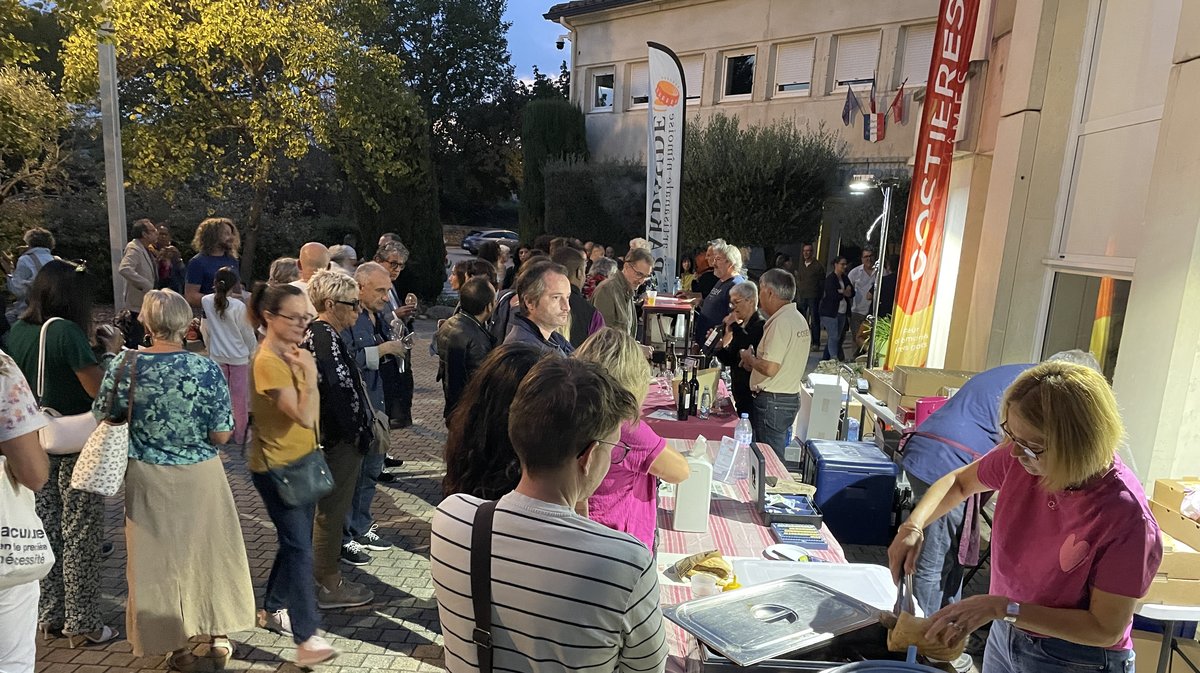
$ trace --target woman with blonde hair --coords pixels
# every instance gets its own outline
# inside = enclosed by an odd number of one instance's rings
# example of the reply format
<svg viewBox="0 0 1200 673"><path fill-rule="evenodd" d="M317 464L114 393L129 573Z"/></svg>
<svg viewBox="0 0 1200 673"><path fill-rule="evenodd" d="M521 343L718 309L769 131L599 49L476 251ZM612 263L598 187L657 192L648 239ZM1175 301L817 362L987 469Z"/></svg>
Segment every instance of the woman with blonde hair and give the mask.
<svg viewBox="0 0 1200 673"><path fill-rule="evenodd" d="M615 530L627 532L641 540L652 552L655 548L658 479L676 484L686 480L690 473L687 461L678 451L666 446L666 442L642 420L622 426L620 438L612 453L613 464L603 481L588 501L588 517ZM640 345L628 334L612 328L603 328L587 339L575 353L575 358L600 364L618 386L633 395L640 407L647 395L651 378L651 370Z"/></svg>
<svg viewBox="0 0 1200 673"><path fill-rule="evenodd" d="M1114 396L1104 376L1089 368L1059 360L1036 365L1019 376L1007 391L1000 407L1003 442L997 449L935 482L903 525L888 552L894 578L914 571L926 524L942 516L974 494L997 490L998 500L992 529L991 592L953 603L934 614L926 638L947 645L963 641L973 630L991 624L983 667L989 673L1093 671L1116 672L1133 671L1132 618L1138 599L1145 595L1162 559L1159 529L1149 510L1141 484L1116 454L1125 434Z"/></svg>
<svg viewBox="0 0 1200 673"><path fill-rule="evenodd" d="M246 630L254 625L254 596L238 514L217 447L229 441L234 422L226 379L215 361L184 350L183 340L193 314L184 298L169 290L151 290L144 298L139 317L154 345L118 356L105 375L92 410L97 419L129 417L129 456L125 484L128 602L126 613L127 636L135 656L169 654L168 663L173 670L190 671L203 656L223 666L234 652L226 633Z"/></svg>

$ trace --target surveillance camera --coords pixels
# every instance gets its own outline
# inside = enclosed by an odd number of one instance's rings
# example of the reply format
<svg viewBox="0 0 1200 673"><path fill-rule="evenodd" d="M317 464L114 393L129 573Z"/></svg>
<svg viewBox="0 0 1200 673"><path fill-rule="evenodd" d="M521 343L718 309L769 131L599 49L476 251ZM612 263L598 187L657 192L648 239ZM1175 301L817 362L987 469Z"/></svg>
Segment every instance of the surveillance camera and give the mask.
<svg viewBox="0 0 1200 673"><path fill-rule="evenodd" d="M556 41L555 45L558 50L563 50L565 46L565 41L561 38Z"/></svg>

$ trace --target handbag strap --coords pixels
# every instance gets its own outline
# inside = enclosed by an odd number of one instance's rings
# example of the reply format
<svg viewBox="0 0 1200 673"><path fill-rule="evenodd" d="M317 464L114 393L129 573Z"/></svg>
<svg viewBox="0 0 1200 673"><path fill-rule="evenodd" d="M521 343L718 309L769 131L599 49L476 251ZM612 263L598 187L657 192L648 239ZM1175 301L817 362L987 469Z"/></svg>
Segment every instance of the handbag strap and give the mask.
<svg viewBox="0 0 1200 673"><path fill-rule="evenodd" d="M488 501L479 505L473 519L470 562L472 599L475 618L475 626L472 639L477 647L478 666L480 673L492 673L494 651L491 630L492 623L491 560L492 528L497 501Z"/></svg>
<svg viewBox="0 0 1200 673"><path fill-rule="evenodd" d="M136 353L126 356L126 362L130 357L133 360L129 368L130 374L130 378L126 418L126 422L131 424L132 420L132 413L134 405L134 395L136 387L136 376L138 357Z"/></svg>
<svg viewBox="0 0 1200 673"><path fill-rule="evenodd" d="M40 405L44 392L45 367L46 351L46 344L48 329L51 323L64 319L57 317L51 317L43 322L40 332L39 342L38 373L36 388L36 395Z"/></svg>

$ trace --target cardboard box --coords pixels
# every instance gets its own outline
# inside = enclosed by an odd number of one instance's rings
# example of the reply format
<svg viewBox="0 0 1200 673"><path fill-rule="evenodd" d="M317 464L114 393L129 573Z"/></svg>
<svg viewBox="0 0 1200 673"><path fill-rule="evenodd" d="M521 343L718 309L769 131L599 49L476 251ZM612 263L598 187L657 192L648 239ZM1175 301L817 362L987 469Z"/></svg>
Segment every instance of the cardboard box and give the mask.
<svg viewBox="0 0 1200 673"><path fill-rule="evenodd" d="M1200 477L1185 477L1181 479L1160 479L1155 482L1153 493L1153 500L1176 512L1181 512L1183 499L1188 488L1200 489Z"/></svg>
<svg viewBox="0 0 1200 673"><path fill-rule="evenodd" d="M1137 661L1144 663L1139 666L1139 670L1144 666L1147 671L1159 660L1163 639L1161 634L1137 630L1132 631L1133 645ZM1176 643L1180 650L1193 662L1200 662L1200 644L1185 638L1178 638ZM1187 665L1178 651L1172 654L1171 664L1168 670L1177 671L1188 671Z"/></svg>
<svg viewBox="0 0 1200 673"><path fill-rule="evenodd" d="M1179 511L1168 507L1153 499L1149 502L1151 510L1161 530L1177 540L1194 549L1200 549L1200 523L1187 518Z"/></svg>
<svg viewBox="0 0 1200 673"><path fill-rule="evenodd" d="M896 412L900 407L915 408L916 402L921 398L927 395L906 395L894 388L889 388L886 402L888 407Z"/></svg>
<svg viewBox="0 0 1200 673"><path fill-rule="evenodd" d="M1162 533L1163 557L1157 574L1165 575L1170 579L1185 579L1200 580L1200 552L1177 540L1166 533Z"/></svg>
<svg viewBox="0 0 1200 673"><path fill-rule="evenodd" d="M890 391L893 378L892 372L881 369L869 369L864 371L863 376L868 382L869 390L870 395L881 401L886 401L889 390Z"/></svg>
<svg viewBox="0 0 1200 673"><path fill-rule="evenodd" d="M961 388L976 372L922 368L918 367L898 366L893 371L892 388L902 395L916 398L937 395L942 388Z"/></svg>
<svg viewBox="0 0 1200 673"><path fill-rule="evenodd" d="M1147 594L1141 601L1145 603L1190 606L1196 605L1200 606L1200 580L1182 579L1176 579L1160 574L1155 576Z"/></svg>

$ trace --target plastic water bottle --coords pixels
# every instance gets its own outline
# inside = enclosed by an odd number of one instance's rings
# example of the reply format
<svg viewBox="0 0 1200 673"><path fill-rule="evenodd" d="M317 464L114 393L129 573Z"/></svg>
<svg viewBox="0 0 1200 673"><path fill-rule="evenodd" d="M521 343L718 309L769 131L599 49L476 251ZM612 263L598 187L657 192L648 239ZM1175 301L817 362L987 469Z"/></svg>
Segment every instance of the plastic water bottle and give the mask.
<svg viewBox="0 0 1200 673"><path fill-rule="evenodd" d="M711 396L708 387L705 387L702 393L699 404L699 419L708 419L710 414L711 400Z"/></svg>
<svg viewBox="0 0 1200 673"><path fill-rule="evenodd" d="M735 471L736 478L743 479L749 474L747 468L753 440L753 429L747 413L742 413L734 431L734 439L736 444Z"/></svg>

